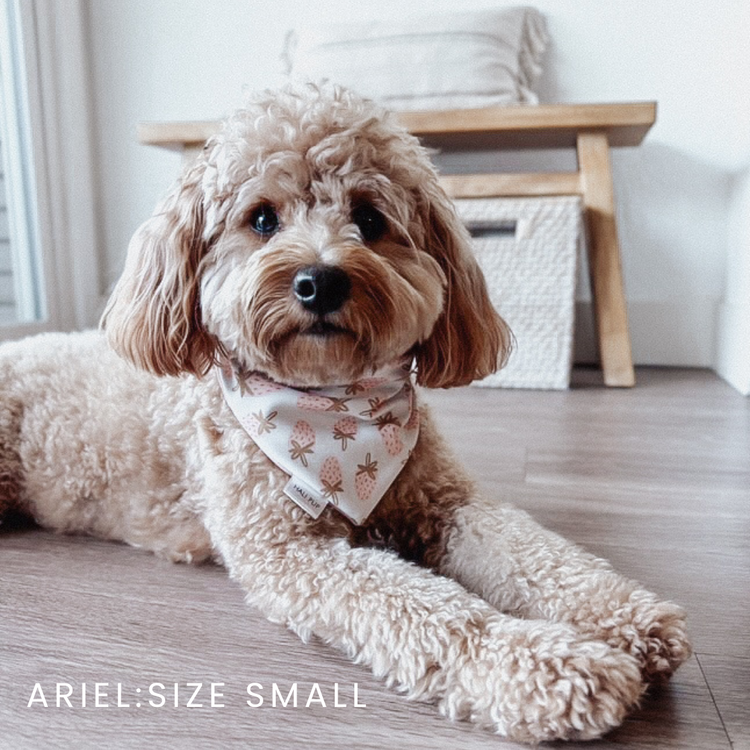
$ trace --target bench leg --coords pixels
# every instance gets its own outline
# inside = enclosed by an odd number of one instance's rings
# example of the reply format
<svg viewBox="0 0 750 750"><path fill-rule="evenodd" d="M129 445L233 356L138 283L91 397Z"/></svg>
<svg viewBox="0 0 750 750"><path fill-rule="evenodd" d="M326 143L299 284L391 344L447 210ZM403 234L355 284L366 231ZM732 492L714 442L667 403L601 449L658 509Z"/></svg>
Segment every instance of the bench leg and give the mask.
<svg viewBox="0 0 750 750"><path fill-rule="evenodd" d="M594 309L600 355L605 386L632 387L635 383L622 274L619 243L617 234L608 139L605 131L588 131L578 133L577 149L583 200L589 237L588 250Z"/></svg>

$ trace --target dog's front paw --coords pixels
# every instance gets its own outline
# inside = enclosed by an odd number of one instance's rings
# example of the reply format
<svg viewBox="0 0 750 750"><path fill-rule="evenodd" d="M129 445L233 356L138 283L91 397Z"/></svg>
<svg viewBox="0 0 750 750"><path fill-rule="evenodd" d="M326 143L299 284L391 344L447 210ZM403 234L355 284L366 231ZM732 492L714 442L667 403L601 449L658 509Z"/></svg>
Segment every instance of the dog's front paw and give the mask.
<svg viewBox="0 0 750 750"><path fill-rule="evenodd" d="M530 629L509 640L507 632L498 638L490 633L482 649L456 665L455 677L441 704L441 710L453 718L468 718L504 736L518 741L535 742L563 739L591 739L601 736L621 723L629 710L636 705L644 689L638 662L631 656L600 641L584 639L568 627L530 622Z"/></svg>
<svg viewBox="0 0 750 750"><path fill-rule="evenodd" d="M686 616L684 610L672 602L656 601L646 592L639 596L640 592L636 592L629 598L632 609L632 618L629 626L623 626L620 636L623 646L639 660L644 678L650 682L665 682L677 668L681 664L690 657L692 651L686 628Z"/></svg>
<svg viewBox="0 0 750 750"><path fill-rule="evenodd" d="M686 616L684 610L672 602L658 600L655 595L645 590L637 589L630 593L624 603L612 607L606 614L586 623L578 623L579 629L592 636L603 640L612 646L625 651L638 659L644 681L658 683L667 681L672 673L691 655L692 651L686 628Z"/></svg>

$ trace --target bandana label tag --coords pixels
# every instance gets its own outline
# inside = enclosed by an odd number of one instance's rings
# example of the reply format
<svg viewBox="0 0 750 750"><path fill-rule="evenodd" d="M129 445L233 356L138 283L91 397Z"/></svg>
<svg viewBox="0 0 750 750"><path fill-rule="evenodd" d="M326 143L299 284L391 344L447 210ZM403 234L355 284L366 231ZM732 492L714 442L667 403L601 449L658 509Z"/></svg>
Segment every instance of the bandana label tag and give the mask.
<svg viewBox="0 0 750 750"><path fill-rule="evenodd" d="M298 478L293 476L284 488L284 493L298 505L303 510L314 519L318 518L329 502L323 498L315 491L311 489L308 485Z"/></svg>

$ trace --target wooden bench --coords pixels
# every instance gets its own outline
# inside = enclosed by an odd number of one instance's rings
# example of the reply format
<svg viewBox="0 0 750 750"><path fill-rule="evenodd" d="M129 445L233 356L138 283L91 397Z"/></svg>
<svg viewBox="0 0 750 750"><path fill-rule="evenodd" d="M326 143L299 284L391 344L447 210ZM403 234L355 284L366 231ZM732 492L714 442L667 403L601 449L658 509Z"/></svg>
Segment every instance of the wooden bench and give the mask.
<svg viewBox="0 0 750 750"><path fill-rule="evenodd" d="M588 254L597 336L604 382L608 386L631 387L635 381L619 250L609 148L638 146L655 121L656 105L653 101L633 103L548 105L401 113L399 117L406 127L430 146L441 148L547 149L574 148L577 154L578 171L546 173L446 175L441 179L446 190L453 198L515 196L578 195L582 197L588 234ZM180 150L190 160L218 128L218 121L141 123L137 134L142 143Z"/></svg>

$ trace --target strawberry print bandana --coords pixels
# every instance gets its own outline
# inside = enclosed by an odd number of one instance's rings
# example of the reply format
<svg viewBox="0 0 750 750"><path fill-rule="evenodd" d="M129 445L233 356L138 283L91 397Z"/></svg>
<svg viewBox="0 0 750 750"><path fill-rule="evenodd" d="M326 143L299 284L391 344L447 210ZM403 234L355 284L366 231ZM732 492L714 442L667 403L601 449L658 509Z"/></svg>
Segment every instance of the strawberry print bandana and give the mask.
<svg viewBox="0 0 750 750"><path fill-rule="evenodd" d="M269 459L291 477L284 493L316 519L329 502L356 524L363 523L401 471L416 444L419 430L419 413L408 360L388 367L348 385L302 390L279 384L256 372L244 373L226 360L217 371L225 400L243 428Z"/></svg>

